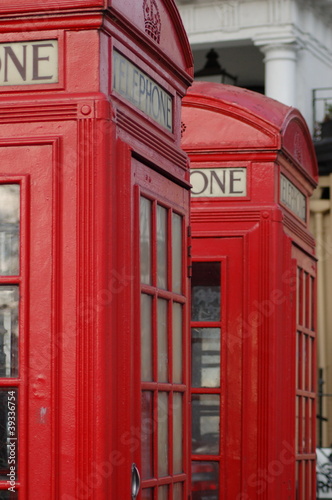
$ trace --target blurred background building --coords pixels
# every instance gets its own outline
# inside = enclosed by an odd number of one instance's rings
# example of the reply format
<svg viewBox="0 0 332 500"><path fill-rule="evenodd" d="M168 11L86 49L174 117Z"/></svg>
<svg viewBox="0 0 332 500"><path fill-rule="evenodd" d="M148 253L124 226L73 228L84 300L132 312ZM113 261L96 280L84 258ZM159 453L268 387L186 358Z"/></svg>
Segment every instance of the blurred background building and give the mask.
<svg viewBox="0 0 332 500"><path fill-rule="evenodd" d="M317 446L331 447L332 443L332 215L331 195L332 187L332 0L176 0L193 51L195 66L195 79L205 80L235 85L259 92L300 110L306 120L313 137L319 166L319 185L311 202L312 230L317 240L318 272L318 359L319 377L317 408Z"/></svg>

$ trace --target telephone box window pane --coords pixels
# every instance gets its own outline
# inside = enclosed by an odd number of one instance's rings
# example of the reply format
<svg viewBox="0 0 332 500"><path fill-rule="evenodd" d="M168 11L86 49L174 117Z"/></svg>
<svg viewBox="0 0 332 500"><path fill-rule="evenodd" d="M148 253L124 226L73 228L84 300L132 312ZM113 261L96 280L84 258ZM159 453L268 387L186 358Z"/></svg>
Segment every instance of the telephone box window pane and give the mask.
<svg viewBox="0 0 332 500"><path fill-rule="evenodd" d="M192 328L191 342L192 344L192 387L220 387L220 328Z"/></svg>
<svg viewBox="0 0 332 500"><path fill-rule="evenodd" d="M175 483L173 489L173 500L183 500L183 487L182 483Z"/></svg>
<svg viewBox="0 0 332 500"><path fill-rule="evenodd" d="M192 283L192 321L220 321L220 281L221 277L220 272L220 262L193 262Z"/></svg>
<svg viewBox="0 0 332 500"><path fill-rule="evenodd" d="M168 486L164 485L165 486L160 486L158 489L158 500L168 500Z"/></svg>
<svg viewBox="0 0 332 500"><path fill-rule="evenodd" d="M173 383L182 383L182 308L181 304L173 303Z"/></svg>
<svg viewBox="0 0 332 500"><path fill-rule="evenodd" d="M182 458L183 450L182 445L183 437L182 433L183 425L182 397L183 398L182 394L178 393L174 393L173 396L173 473L178 474L183 472Z"/></svg>
<svg viewBox="0 0 332 500"><path fill-rule="evenodd" d="M168 394L165 392L159 392L158 395L158 475L159 477L168 475L168 414Z"/></svg>
<svg viewBox="0 0 332 500"><path fill-rule="evenodd" d="M20 186L17 184L0 184L0 275L5 276L19 274L19 232L20 210Z"/></svg>
<svg viewBox="0 0 332 500"><path fill-rule="evenodd" d="M168 382L168 350L167 333L168 329L167 316L167 301L162 299L158 299L158 382Z"/></svg>
<svg viewBox="0 0 332 500"><path fill-rule="evenodd" d="M17 491L14 492L10 491L0 491L0 500L18 500L19 496Z"/></svg>
<svg viewBox="0 0 332 500"><path fill-rule="evenodd" d="M159 205L157 207L157 286L163 289L167 289L167 210Z"/></svg>
<svg viewBox="0 0 332 500"><path fill-rule="evenodd" d="M142 381L152 381L153 376L152 371L152 326L151 322L152 312L152 297L143 293L141 296L141 377Z"/></svg>
<svg viewBox="0 0 332 500"><path fill-rule="evenodd" d="M141 282L145 284L151 284L151 213L152 205L151 201L141 196L140 205L140 260L141 278Z"/></svg>
<svg viewBox="0 0 332 500"><path fill-rule="evenodd" d="M220 399L218 395L200 394L192 394L192 450L193 454L205 454L217 455L219 451L220 405Z"/></svg>
<svg viewBox="0 0 332 500"><path fill-rule="evenodd" d="M0 288L0 377L18 377L18 294L18 286L10 286L2 285Z"/></svg>
<svg viewBox="0 0 332 500"><path fill-rule="evenodd" d="M10 472L10 465L15 466L15 478L17 481L18 453L18 443L17 439L18 421L18 395L17 390L11 388L7 389L0 389L0 480L8 480L8 475ZM14 464L11 463L13 459Z"/></svg>
<svg viewBox="0 0 332 500"><path fill-rule="evenodd" d="M219 500L219 488L218 471L219 465L217 462L207 461L192 461L192 500L203 500L207 499L212 500Z"/></svg>
<svg viewBox="0 0 332 500"><path fill-rule="evenodd" d="M172 291L176 293L182 293L182 217L177 214L173 213L172 222Z"/></svg>
<svg viewBox="0 0 332 500"><path fill-rule="evenodd" d="M142 500L153 500L153 488L147 488L142 490Z"/></svg>
<svg viewBox="0 0 332 500"><path fill-rule="evenodd" d="M153 440L154 432L153 409L153 393L149 391L142 391L142 427L141 436L142 472L142 480L148 479L153 477Z"/></svg>

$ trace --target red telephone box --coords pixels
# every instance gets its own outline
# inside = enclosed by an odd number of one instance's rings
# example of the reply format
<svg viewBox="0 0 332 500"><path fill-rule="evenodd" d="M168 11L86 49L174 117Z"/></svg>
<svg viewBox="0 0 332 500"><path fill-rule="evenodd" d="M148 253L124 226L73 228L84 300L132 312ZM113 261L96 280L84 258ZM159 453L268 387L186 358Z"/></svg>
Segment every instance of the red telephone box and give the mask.
<svg viewBox="0 0 332 500"><path fill-rule="evenodd" d="M300 112L255 93L222 84L194 83L183 102L183 147L190 157L192 192L191 216L192 230L192 316L191 320L192 372L192 500L212 499L245 500L312 500L316 498L315 487L316 296L314 242L309 230L309 198L317 182L317 167L311 137Z"/></svg>
<svg viewBox="0 0 332 500"><path fill-rule="evenodd" d="M0 386L0 498L25 500L138 499L182 500L188 493L188 448L185 437L188 433L187 290L186 247L190 185L187 157L180 147L180 101L192 79L192 55L174 0L34 0L3 0L0 7Z"/></svg>

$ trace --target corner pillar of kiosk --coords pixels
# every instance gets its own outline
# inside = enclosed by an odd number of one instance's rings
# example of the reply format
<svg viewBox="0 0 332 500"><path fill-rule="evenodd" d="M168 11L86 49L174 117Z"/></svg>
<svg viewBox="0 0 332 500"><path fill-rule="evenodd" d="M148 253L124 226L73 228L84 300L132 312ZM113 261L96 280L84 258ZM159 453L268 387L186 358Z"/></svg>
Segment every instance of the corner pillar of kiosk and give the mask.
<svg viewBox="0 0 332 500"><path fill-rule="evenodd" d="M193 433L192 442L193 498L202 490L218 489L218 498L245 500L315 499L316 293L316 270L315 243L309 229L309 199L318 180L317 166L311 137L305 121L298 111L259 94L235 87L201 82L193 85L184 100L182 113L183 129L182 146L190 157L192 192L191 212L193 269L192 284L192 407ZM209 472L209 483L200 483L203 471Z"/></svg>
<svg viewBox="0 0 332 500"><path fill-rule="evenodd" d="M180 147L181 100L192 80L192 55L174 0L34 0L2 0L0 7L0 325L0 498L63 500L94 499L132 499L139 495L178 499L188 495L188 425L187 294L186 246L189 204L189 174L187 157Z"/></svg>

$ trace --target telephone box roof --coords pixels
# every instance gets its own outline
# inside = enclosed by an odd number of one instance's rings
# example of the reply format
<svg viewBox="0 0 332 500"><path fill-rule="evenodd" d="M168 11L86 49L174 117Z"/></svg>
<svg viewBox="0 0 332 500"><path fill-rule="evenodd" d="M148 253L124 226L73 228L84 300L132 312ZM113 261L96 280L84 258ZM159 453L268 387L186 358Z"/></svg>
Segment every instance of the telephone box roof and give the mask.
<svg viewBox="0 0 332 500"><path fill-rule="evenodd" d="M194 82L183 101L182 121L185 127L181 146L189 153L200 152L246 152L273 151L284 154L291 161L296 164L300 171L315 184L318 179L318 169L313 142L305 120L299 111L258 93L234 86L207 82Z"/></svg>

